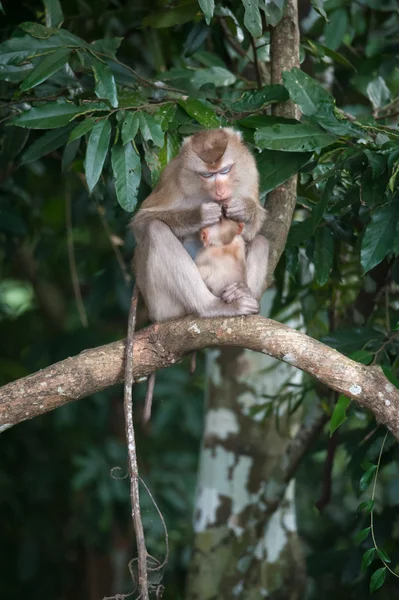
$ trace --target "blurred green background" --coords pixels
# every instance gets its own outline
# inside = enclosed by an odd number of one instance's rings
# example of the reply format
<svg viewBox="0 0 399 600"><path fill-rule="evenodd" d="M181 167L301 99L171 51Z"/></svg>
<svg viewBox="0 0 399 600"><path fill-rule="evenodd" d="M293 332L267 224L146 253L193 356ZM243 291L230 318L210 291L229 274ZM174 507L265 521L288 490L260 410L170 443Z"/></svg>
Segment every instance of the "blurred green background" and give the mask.
<svg viewBox="0 0 399 600"><path fill-rule="evenodd" d="M336 246L326 275L319 263L323 239L298 229L277 269L272 317L293 304L300 307L307 331L316 338L329 337L329 343L348 355L362 349L388 370L393 381L397 375L397 340L399 267L390 240L366 278L360 264L361 237L378 204L397 201L396 176L399 152L399 137L383 139L385 125L397 130L399 75L399 21L397 0L299 1L302 69L328 89L344 112L382 126L368 146L370 164L348 135L338 148L346 152L337 175L339 184L324 224L335 234ZM61 173L62 152L58 149L20 167L15 157L26 141L26 130L15 128L11 139L3 122L0 165L0 386L79 352L124 337L132 285L129 275L134 241L128 229L129 214L119 207L111 177L104 176L94 195L90 197L82 180L84 153L78 153L68 174ZM115 465L126 471L122 392L119 386L14 427L0 436L0 597L10 600L93 600L131 589L126 565L134 553L128 481L110 476ZM256 70L248 54L250 39L244 25L244 5L238 0L217 3L217 14L207 26L196 1L172 2L165 0L62 0L65 28L88 41L110 37L124 38L117 57L147 78L159 78L191 95L207 99L216 110L222 97L237 98L231 90L256 89ZM369 577L360 571L362 555L371 542L355 542L356 531L368 525L369 516L355 513L359 502L370 498L370 491L358 491L364 460L376 461L384 434L370 415L351 405L348 420L339 431L332 478L332 497L321 517L315 507L322 489L329 436L324 430L298 470L296 499L299 529L307 564L306 599L358 600L369 596ZM188 375L188 360L158 374L150 428L136 427L141 477L148 483L168 526L171 554L164 574L165 600L182 600L193 540L192 515L203 421L206 384L204 356L200 353L195 376ZM398 449L390 437L385 446L376 498L377 541L389 553L394 571L399 563L399 484L397 468ZM302 169L299 182L299 215L318 201L324 189L314 186L336 162L338 155L318 155ZM2 0L1 39L6 41L22 21L43 21L43 4L38 1ZM164 556L164 532L150 498L142 492L143 519L150 553ZM171 143L204 125L179 111L180 119ZM267 26L258 45L264 83L268 83L269 41ZM72 250L86 317L78 312L71 271ZM151 165L145 165L137 199L139 203L151 190ZM392 576L377 594L380 598L399 598L399 586ZM0 98L9 100L16 88L0 74ZM313 397L330 412L328 393L315 389ZM235 74L231 81L218 81L217 65ZM63 87L61 78L41 90L45 96ZM235 46L245 48L244 56L232 44L220 18L226 17ZM142 407L144 385L135 387L138 415ZM303 401L310 384L306 378L298 398ZM331 326L331 306L340 327ZM298 266L298 257L307 274L303 277ZM139 324L146 325L145 315L140 311ZM198 81L189 80L193 68ZM33 131L30 142L40 137Z"/></svg>

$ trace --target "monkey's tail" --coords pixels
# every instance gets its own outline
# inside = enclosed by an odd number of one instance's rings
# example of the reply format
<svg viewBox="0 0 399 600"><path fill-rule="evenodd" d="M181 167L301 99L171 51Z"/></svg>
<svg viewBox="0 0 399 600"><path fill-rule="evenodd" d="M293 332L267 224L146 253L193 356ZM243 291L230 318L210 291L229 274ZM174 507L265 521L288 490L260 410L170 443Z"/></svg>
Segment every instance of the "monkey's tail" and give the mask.
<svg viewBox="0 0 399 600"><path fill-rule="evenodd" d="M125 394L127 389L131 390L134 382L133 377L133 355L134 337L136 325L137 307L138 302L139 290L137 283L134 284L134 285L128 319L128 327L125 352Z"/></svg>

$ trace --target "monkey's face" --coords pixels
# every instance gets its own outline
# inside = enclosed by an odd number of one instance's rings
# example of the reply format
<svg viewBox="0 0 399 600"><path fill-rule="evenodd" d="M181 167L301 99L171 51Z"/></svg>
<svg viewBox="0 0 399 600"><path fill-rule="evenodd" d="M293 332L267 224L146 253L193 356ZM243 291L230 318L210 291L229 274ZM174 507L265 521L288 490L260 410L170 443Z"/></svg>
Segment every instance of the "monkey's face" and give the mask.
<svg viewBox="0 0 399 600"><path fill-rule="evenodd" d="M240 235L243 229L244 225L243 223L239 223L225 218L221 218L220 222L214 225L208 227L201 230L200 234L200 238L204 247L219 247L227 245L231 243L237 235Z"/></svg>
<svg viewBox="0 0 399 600"><path fill-rule="evenodd" d="M242 155L243 147L239 133L227 128L222 128L217 130L204 130L186 139L183 144L181 154L183 161L183 178L182 183L186 194L192 198L201 197L201 201L214 201L222 203L228 202L237 191L238 178L237 171L237 164Z"/></svg>
<svg viewBox="0 0 399 600"><path fill-rule="evenodd" d="M202 188L203 188L212 200L222 203L230 200L232 196L233 182L232 172L234 168L234 164L222 164L217 170L213 170L211 165L204 165L206 170L200 171L197 175L200 179Z"/></svg>

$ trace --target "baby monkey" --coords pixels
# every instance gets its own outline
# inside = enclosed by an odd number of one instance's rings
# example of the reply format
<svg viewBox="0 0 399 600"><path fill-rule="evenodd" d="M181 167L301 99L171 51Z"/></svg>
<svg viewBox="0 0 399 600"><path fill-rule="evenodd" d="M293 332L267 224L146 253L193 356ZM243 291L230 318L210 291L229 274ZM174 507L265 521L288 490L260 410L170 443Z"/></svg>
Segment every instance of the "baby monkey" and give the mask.
<svg viewBox="0 0 399 600"><path fill-rule="evenodd" d="M221 297L222 293L229 285L237 283L245 284L247 279L246 266L246 251L245 242L242 236L240 235L244 227L244 223L237 222L221 216L220 222L202 229L200 235L203 247L197 254L195 261L201 276L208 289L216 296Z"/></svg>

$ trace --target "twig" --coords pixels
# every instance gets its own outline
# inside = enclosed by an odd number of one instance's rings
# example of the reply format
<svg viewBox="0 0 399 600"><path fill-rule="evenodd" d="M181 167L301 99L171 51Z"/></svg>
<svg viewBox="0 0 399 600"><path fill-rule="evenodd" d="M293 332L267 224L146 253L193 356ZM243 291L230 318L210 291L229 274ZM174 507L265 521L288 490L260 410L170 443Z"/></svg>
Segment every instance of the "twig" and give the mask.
<svg viewBox="0 0 399 600"><path fill-rule="evenodd" d="M48 96L42 97L38 97L34 96L26 98L22 97L17 100L13 100L9 102L5 99L0 99L1 104L0 109L11 107L19 104L37 102L43 102L50 101L58 99L63 95L65 90L63 90L56 94Z"/></svg>
<svg viewBox="0 0 399 600"><path fill-rule="evenodd" d="M72 283L74 292L75 300L80 319L83 327L88 327L88 321L86 312L82 298L79 282L76 263L73 238L72 229L71 192L69 179L67 179L65 186L65 212L66 218L67 240L67 244L68 258Z"/></svg>
<svg viewBox="0 0 399 600"><path fill-rule="evenodd" d="M257 84L258 88L261 89L262 85L262 80L259 62L258 60L257 49L255 41L252 35L251 34L250 39L250 40L253 52L255 68Z"/></svg>
<svg viewBox="0 0 399 600"><path fill-rule="evenodd" d="M141 75L134 69L125 63L116 58L105 53L97 52L96 50L95 55L98 56L102 56L114 62L127 69L137 79L145 86L172 92L178 93L187 96L187 91L181 90L158 82L154 82L146 78Z"/></svg>
<svg viewBox="0 0 399 600"><path fill-rule="evenodd" d="M141 515L139 499L139 479L133 419L133 406L132 399L133 377L133 340L135 329L138 298L138 286L135 284L133 292L128 321L128 329L125 354L124 409L126 435L128 446L128 460L130 480L130 490L132 513L132 519L135 533L138 558L137 562L138 576L138 583L141 600L149 600L147 566L147 552Z"/></svg>
<svg viewBox="0 0 399 600"><path fill-rule="evenodd" d="M224 18L220 18L219 21L226 38L234 50L242 57L247 57L247 52L236 39L232 35Z"/></svg>

